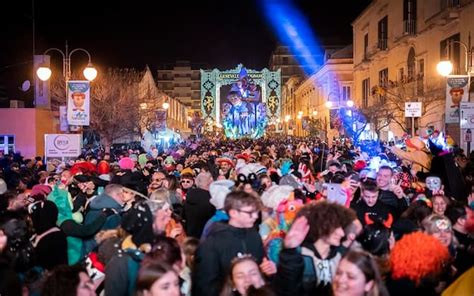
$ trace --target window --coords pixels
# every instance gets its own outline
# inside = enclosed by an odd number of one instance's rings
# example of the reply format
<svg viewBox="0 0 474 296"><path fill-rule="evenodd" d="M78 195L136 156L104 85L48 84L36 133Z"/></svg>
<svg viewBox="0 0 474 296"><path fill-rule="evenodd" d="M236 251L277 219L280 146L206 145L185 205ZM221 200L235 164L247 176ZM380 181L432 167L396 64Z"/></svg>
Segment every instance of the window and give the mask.
<svg viewBox="0 0 474 296"><path fill-rule="evenodd" d="M381 50L385 50L387 49L388 31L388 16L383 17L378 23L378 48Z"/></svg>
<svg viewBox="0 0 474 296"><path fill-rule="evenodd" d="M349 86L342 86L342 100L346 101L351 99L351 87Z"/></svg>
<svg viewBox="0 0 474 296"><path fill-rule="evenodd" d="M406 79L404 72L404 68L403 67L399 69L399 81L402 83L404 83Z"/></svg>
<svg viewBox="0 0 474 296"><path fill-rule="evenodd" d="M368 107L370 91L370 80L369 78L362 80L362 103L363 107Z"/></svg>
<svg viewBox="0 0 474 296"><path fill-rule="evenodd" d="M418 70L420 71L418 71L421 76L424 76L424 59L420 59L419 62L419 68Z"/></svg>
<svg viewBox="0 0 474 296"><path fill-rule="evenodd" d="M418 63L419 64L418 66L417 85L417 95L422 96L420 95L424 95L424 59L420 59Z"/></svg>
<svg viewBox="0 0 474 296"><path fill-rule="evenodd" d="M415 52L413 47L411 47L408 54L407 63L407 82L410 82L414 80L415 76L415 67L416 61L415 56Z"/></svg>
<svg viewBox="0 0 474 296"><path fill-rule="evenodd" d="M283 57L282 60L283 65L284 64L288 64L289 62L289 61L288 57Z"/></svg>
<svg viewBox="0 0 474 296"><path fill-rule="evenodd" d="M0 151L4 153L5 154L11 153L15 153L15 137L12 135L0 135Z"/></svg>
<svg viewBox="0 0 474 296"><path fill-rule="evenodd" d="M387 87L388 85L388 68L385 68L380 71L379 72L379 85L382 87Z"/></svg>
<svg viewBox="0 0 474 296"><path fill-rule="evenodd" d="M460 61L460 50L461 50L459 42L460 40L460 34L458 33L445 39L440 42L440 60L450 60L453 65L453 70L452 74L461 74Z"/></svg>
<svg viewBox="0 0 474 296"><path fill-rule="evenodd" d="M416 32L416 0L404 0L403 9L404 9L403 13L404 33L410 35L414 35Z"/></svg>
<svg viewBox="0 0 474 296"><path fill-rule="evenodd" d="M368 57L368 34L367 32L364 36L364 59L367 59Z"/></svg>
<svg viewBox="0 0 474 296"><path fill-rule="evenodd" d="M388 68L385 68L380 71L379 72L379 86L383 88L384 90L388 85ZM386 100L385 91L382 91L384 92L379 94L379 99L381 103L385 103Z"/></svg>

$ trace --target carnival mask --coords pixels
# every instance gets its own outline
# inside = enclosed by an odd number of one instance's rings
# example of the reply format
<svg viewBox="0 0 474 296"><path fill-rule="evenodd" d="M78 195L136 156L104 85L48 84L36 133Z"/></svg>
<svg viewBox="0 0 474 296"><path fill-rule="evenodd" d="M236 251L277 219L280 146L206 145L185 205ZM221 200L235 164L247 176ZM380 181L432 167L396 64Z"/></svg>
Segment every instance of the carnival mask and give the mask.
<svg viewBox="0 0 474 296"><path fill-rule="evenodd" d="M426 183L426 187L432 191L436 191L441 189L441 179L438 177L433 176L429 176L428 178L427 176L425 183Z"/></svg>

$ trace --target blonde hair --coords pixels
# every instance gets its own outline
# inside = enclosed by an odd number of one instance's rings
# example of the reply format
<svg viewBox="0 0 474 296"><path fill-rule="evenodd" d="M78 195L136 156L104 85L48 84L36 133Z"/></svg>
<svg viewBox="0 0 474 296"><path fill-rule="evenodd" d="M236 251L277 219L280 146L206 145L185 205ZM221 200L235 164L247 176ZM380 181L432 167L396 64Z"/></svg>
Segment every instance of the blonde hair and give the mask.
<svg viewBox="0 0 474 296"><path fill-rule="evenodd" d="M154 201L160 201L165 202L171 205L170 194L169 190L164 188L160 188L156 190L150 195L149 200Z"/></svg>

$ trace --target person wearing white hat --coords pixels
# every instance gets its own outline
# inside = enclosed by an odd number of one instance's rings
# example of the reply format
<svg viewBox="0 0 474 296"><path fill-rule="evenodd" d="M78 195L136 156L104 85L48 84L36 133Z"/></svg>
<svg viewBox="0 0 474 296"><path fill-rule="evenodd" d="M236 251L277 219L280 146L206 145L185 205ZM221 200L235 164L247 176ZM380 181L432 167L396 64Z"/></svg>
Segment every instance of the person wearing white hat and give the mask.
<svg viewBox="0 0 474 296"><path fill-rule="evenodd" d="M231 188L235 185L234 181L225 179L212 182L209 187L209 191L211 196L210 202L216 209L215 213L208 221L205 225L201 237L202 242L208 235L211 228L214 223L219 222L225 222L229 220L229 216L227 214L224 209L224 204L227 194L231 192Z"/></svg>

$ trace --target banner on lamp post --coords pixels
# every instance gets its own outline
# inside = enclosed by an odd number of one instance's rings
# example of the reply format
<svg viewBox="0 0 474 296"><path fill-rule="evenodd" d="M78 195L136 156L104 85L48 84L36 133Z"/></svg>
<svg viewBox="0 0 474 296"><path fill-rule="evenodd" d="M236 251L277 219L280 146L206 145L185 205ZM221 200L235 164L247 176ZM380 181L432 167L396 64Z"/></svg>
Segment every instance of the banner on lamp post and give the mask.
<svg viewBox="0 0 474 296"><path fill-rule="evenodd" d="M67 86L67 94L68 98L67 111L67 120L69 125L86 126L90 124L90 81L68 81Z"/></svg>
<svg viewBox="0 0 474 296"><path fill-rule="evenodd" d="M447 77L446 96L445 115L445 123L460 123L460 106L461 102L467 102L469 94L469 75L453 75Z"/></svg>
<svg viewBox="0 0 474 296"><path fill-rule="evenodd" d="M59 123L60 131L63 132L68 132L69 128L69 126L67 120L67 106L59 106Z"/></svg>

